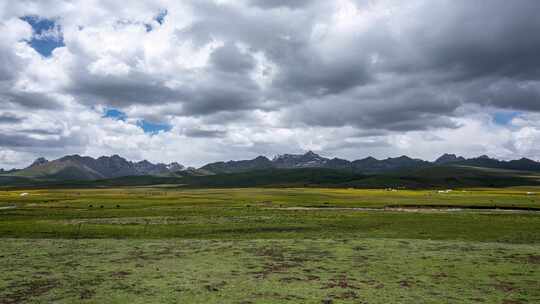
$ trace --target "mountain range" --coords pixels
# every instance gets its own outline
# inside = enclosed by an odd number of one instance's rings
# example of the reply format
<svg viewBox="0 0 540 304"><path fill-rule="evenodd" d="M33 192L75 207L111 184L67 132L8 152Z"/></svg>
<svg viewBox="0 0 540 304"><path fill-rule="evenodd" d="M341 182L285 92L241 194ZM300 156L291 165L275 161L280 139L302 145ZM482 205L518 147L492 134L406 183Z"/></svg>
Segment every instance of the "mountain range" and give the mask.
<svg viewBox="0 0 540 304"><path fill-rule="evenodd" d="M77 155L70 155L51 161L44 158L37 158L29 167L19 170L13 170L8 173L12 176L52 180L92 180L114 178L128 176L139 176L150 175L159 176L172 174L187 169L176 162L168 164L153 164L145 160L138 162L131 162L117 155L109 156L111 157L103 156L96 159Z"/></svg>
<svg viewBox="0 0 540 304"><path fill-rule="evenodd" d="M402 156L380 160L370 157L352 161L338 158L325 158L311 151L304 154L284 154L275 157L271 160L263 156L248 160L221 162L210 163L200 168L200 169L217 174L245 172L255 170L269 169L320 168L343 170L353 173L368 174L377 174L400 170L411 170L435 166L466 166L528 171L540 171L540 163L526 158L522 158L518 160L504 161L494 159L484 155L479 157L466 159L466 158L452 154L445 154L441 156L433 162Z"/></svg>
<svg viewBox="0 0 540 304"><path fill-rule="evenodd" d="M484 155L479 157L467 159L453 154L445 154L432 162L403 156L379 160L372 157L351 161L338 158L329 158L323 157L311 151L304 154L283 154L270 159L264 156L259 156L250 160L245 160L210 163L199 168L187 168L175 162L168 164L159 163L155 164L145 160L137 162L129 161L117 155L95 158L76 155L70 155L51 161L44 158L38 158L28 167L20 170L0 171L0 176L6 177L53 181L89 181L134 176L177 177L234 174L255 171L290 169L306 169L313 168L335 170L356 175L372 175L415 171L426 168L439 167L468 167L540 172L540 162L525 158L517 160L505 161L494 159Z"/></svg>

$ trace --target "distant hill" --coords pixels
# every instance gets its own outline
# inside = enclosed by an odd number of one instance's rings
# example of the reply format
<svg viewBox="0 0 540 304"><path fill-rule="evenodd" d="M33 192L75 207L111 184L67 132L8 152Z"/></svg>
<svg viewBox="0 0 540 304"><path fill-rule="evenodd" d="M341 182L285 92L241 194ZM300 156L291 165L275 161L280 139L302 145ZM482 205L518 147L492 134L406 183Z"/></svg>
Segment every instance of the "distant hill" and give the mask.
<svg viewBox="0 0 540 304"><path fill-rule="evenodd" d="M180 181L184 187L258 187L263 186L286 187L323 186L338 186L338 185L364 178L364 176L359 174L354 174L343 171L321 168L274 169L259 170L228 174L224 174L201 176L187 176Z"/></svg>
<svg viewBox="0 0 540 304"><path fill-rule="evenodd" d="M418 159L413 159L406 156L402 156L394 158L389 158L382 160L378 160L370 157L361 160L357 160L352 162L354 172L375 173L379 173L388 172L396 170L409 169L416 169L425 167L433 165L429 162Z"/></svg>
<svg viewBox="0 0 540 304"><path fill-rule="evenodd" d="M232 161L224 162L217 162L205 165L199 169L212 173L216 174L227 173L234 173L250 171L255 170L260 170L274 168L274 164L267 158L263 156L260 156L256 158L251 160Z"/></svg>
<svg viewBox="0 0 540 304"><path fill-rule="evenodd" d="M183 166L177 163L165 164L153 164L147 161L135 162L128 161L118 155L114 155L110 157L104 156L95 159L91 157L85 157L77 155L69 155L53 161L49 161L43 158L38 159L28 167L24 169L9 173L10 176L31 178L45 180L91 180L104 179L128 176L155 175L169 175L184 170Z"/></svg>
<svg viewBox="0 0 540 304"><path fill-rule="evenodd" d="M459 156L459 157L454 154L443 154L443 155L436 159L434 163L440 165L445 164L449 164L453 163L462 162L466 160L464 157Z"/></svg>
<svg viewBox="0 0 540 304"><path fill-rule="evenodd" d="M370 184L376 186L386 184L392 187L419 188L450 188L477 187L496 187L527 186L540 185L540 173L534 172L492 168L457 165L443 165L439 166L433 166L412 170L408 170L373 176L352 186L361 187L369 187Z"/></svg>
<svg viewBox="0 0 540 304"><path fill-rule="evenodd" d="M540 171L540 163L526 158L522 158L518 160L504 161L497 160L484 155L479 157L463 160L453 164L459 165L463 165L480 167L502 169L516 170L531 171Z"/></svg>
<svg viewBox="0 0 540 304"><path fill-rule="evenodd" d="M272 161L273 166L276 168L284 168L288 169L293 168L325 168L329 160L328 158L321 157L321 156L309 150L306 154L285 154L276 156Z"/></svg>

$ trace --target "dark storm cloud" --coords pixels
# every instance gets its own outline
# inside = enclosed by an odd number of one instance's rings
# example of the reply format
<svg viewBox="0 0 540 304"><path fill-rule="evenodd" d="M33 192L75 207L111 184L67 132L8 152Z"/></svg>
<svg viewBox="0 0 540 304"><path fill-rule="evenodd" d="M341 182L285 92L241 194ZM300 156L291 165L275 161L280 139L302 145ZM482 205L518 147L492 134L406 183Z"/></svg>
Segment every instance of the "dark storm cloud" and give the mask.
<svg viewBox="0 0 540 304"><path fill-rule="evenodd" d="M321 54L310 40L312 30L317 21L313 16L324 12L312 11L296 11L290 12L244 14L240 11L206 2L196 4L197 21L187 29L178 32L179 37L192 39L200 44L207 43L213 39L242 42L248 45L252 51L262 51L270 61L278 66L278 73L273 83L274 90L313 95L336 94L353 87L368 82L371 78L368 71L369 67L365 57L359 56L359 48L348 50L344 49L335 54Z"/></svg>
<svg viewBox="0 0 540 304"><path fill-rule="evenodd" d="M366 83L370 80L370 76L363 65L355 62L349 62L327 63L310 61L304 62L298 60L287 65L278 76L274 84L279 85L281 90L288 91L300 92L306 95L316 95L339 94L346 90L362 84Z"/></svg>
<svg viewBox="0 0 540 304"><path fill-rule="evenodd" d="M254 117L248 109L243 111L238 111L218 112L211 115L205 116L201 120L204 125L216 125L223 124L223 122L244 123L248 123L253 122Z"/></svg>
<svg viewBox="0 0 540 304"><path fill-rule="evenodd" d="M293 8L301 8L306 6L314 2L314 0L250 0L249 3L254 6L258 6L259 7L268 9L284 7Z"/></svg>
<svg viewBox="0 0 540 304"><path fill-rule="evenodd" d="M44 129L33 128L29 129L23 129L19 130L19 133L22 133L32 135L32 134L37 135L60 135L62 131L61 129Z"/></svg>
<svg viewBox="0 0 540 304"><path fill-rule="evenodd" d="M372 137L367 140L364 138L359 138L360 140L354 142L354 138L347 138L349 139L353 139L353 141L337 141L325 147L326 152L331 152L330 156L331 155L339 155L339 151L346 149L358 150L359 145L364 148L390 148L391 146L387 141L386 137Z"/></svg>
<svg viewBox="0 0 540 304"><path fill-rule="evenodd" d="M3 147L45 147L58 144L59 142L58 140L40 139L33 138L27 135L15 134L0 134L0 146Z"/></svg>
<svg viewBox="0 0 540 304"><path fill-rule="evenodd" d="M256 106L256 102L258 98L255 92L239 87L231 86L229 87L209 87L202 90L193 92L192 97L188 102L183 103L182 113L185 115L207 115L222 112L245 110Z"/></svg>
<svg viewBox="0 0 540 304"><path fill-rule="evenodd" d="M238 64L220 67L229 71L224 72L208 71L210 77L202 80L190 82L184 86L173 89L166 86L163 81L141 75L132 78L114 77L90 77L85 81L81 82L75 87L70 88L71 92L82 98L81 100L89 105L96 104L104 104L117 108L122 108L132 105L157 105L170 104L174 109L174 104L180 104L182 110L174 113L181 115L206 115L224 111L236 111L256 107L254 103L258 100L256 89L252 81L244 75L232 75L228 73L240 72L245 68Z"/></svg>
<svg viewBox="0 0 540 304"><path fill-rule="evenodd" d="M238 47L234 45L229 43L213 51L211 55L211 62L215 67L215 68L225 72L244 73L250 71L254 66L254 61L250 54L245 54L241 53Z"/></svg>
<svg viewBox="0 0 540 304"><path fill-rule="evenodd" d="M20 66L14 57L10 52L8 49L3 49L0 44L0 81L6 81L11 80L16 76L16 72L19 67L20 69Z"/></svg>
<svg viewBox="0 0 540 304"><path fill-rule="evenodd" d="M509 78L498 78L496 79L482 79L464 84L461 89L463 95L468 97L471 102L477 103L482 105L508 109L531 111L540 111L540 81L521 81Z"/></svg>
<svg viewBox="0 0 540 304"><path fill-rule="evenodd" d="M78 80L67 90L72 94L82 97L82 101L89 104L104 103L114 107L123 107L135 104L160 104L170 102L181 97L180 93L165 86L164 81L160 79L156 79L150 75L139 74L135 73L127 76L95 76L78 71L72 76Z"/></svg>
<svg viewBox="0 0 540 304"><path fill-rule="evenodd" d="M22 106L27 108L36 109L58 109L63 106L53 97L47 94L38 92L31 92L21 91L7 88L5 92L0 92L0 102L9 103Z"/></svg>
<svg viewBox="0 0 540 304"><path fill-rule="evenodd" d="M540 47L540 36L535 34L540 28L540 19L536 17L540 8L540 1L515 1L493 0L489 4L473 1L455 1L453 10L446 12L440 12L442 18L428 18L428 21L434 21L434 26L415 30L416 34L409 38L425 47L420 48L422 54L428 56L427 62L440 69L453 69L466 77L482 77L487 75L491 76L510 77L518 79L537 79L540 75L540 59L536 52Z"/></svg>
<svg viewBox="0 0 540 304"><path fill-rule="evenodd" d="M210 130L192 129L188 129L183 132L183 134L189 137L202 138L218 138L223 137L227 134L226 133L225 131L215 130Z"/></svg>
<svg viewBox="0 0 540 304"><path fill-rule="evenodd" d="M17 56L9 43L14 43L14 41L0 41L0 82L7 81L11 80L16 77L18 73L23 66L21 60ZM4 27L2 20L0 20L0 30L3 31L10 31Z"/></svg>
<svg viewBox="0 0 540 304"><path fill-rule="evenodd" d="M540 19L535 17L540 9L540 1L509 1L493 0L488 4L472 1L432 1L424 3L411 17L416 20L422 20L413 26L404 27L400 39L389 38L387 46L380 48L378 52L381 56L381 71L404 77L415 77L419 82L411 87L431 87L433 91L450 91L464 104L476 104L530 111L540 111L539 89L538 82L540 75L540 57L536 55L540 46L540 36L536 34L540 29ZM432 103L441 102L434 98ZM424 109L416 109L420 112Z"/></svg>
<svg viewBox="0 0 540 304"><path fill-rule="evenodd" d="M535 17L540 8L540 1L492 1L489 5L468 1L431 1L423 4L409 18L416 21L404 25L397 36L391 31L389 23L383 23L357 36L357 41L347 49L340 49L336 56L346 59L328 66L320 63L314 72L305 64L300 64L300 76L296 77L289 64L284 70L284 81L279 83L290 90L298 89L308 95L318 86L308 86L311 74L322 79L320 88L337 88L326 92L335 94L329 98L313 98L286 114L292 122L301 121L310 125L335 126L349 125L366 128L402 131L458 127L450 118L456 116L458 107L467 104L477 104L530 111L540 111L540 57L536 55L540 47L540 36L536 34L540 29L540 19ZM363 57L362 50L367 54L376 53L381 62L370 65ZM369 89L369 85L386 83L396 84L388 86L381 85L375 90ZM408 78L416 81L405 81L406 86L400 85L400 81ZM349 52L357 52L357 57L351 56ZM294 77L304 82L291 81Z"/></svg>
<svg viewBox="0 0 540 304"><path fill-rule="evenodd" d="M243 42L256 49L270 49L286 35L303 36L309 33L303 32L298 32L298 28L303 24L312 22L302 11L286 12L261 11L248 13L234 6L220 5L211 1L197 1L192 4L194 9L195 19L193 23L186 28L177 30L177 35L181 40L186 39L191 39L199 45L205 44L214 39L217 39L230 42Z"/></svg>
<svg viewBox="0 0 540 304"><path fill-rule="evenodd" d="M14 114L8 113L4 113L0 114L0 124L14 124L22 122L24 119Z"/></svg>
<svg viewBox="0 0 540 304"><path fill-rule="evenodd" d="M321 98L311 99L293 108L284 115L286 120L292 124L300 122L307 125L315 125L329 127L353 126L365 131L364 137L381 130L392 131L402 131L425 130L433 128L455 128L459 126L451 118L457 115L456 111L462 104L461 100L453 95L444 95L446 88L427 88L407 87L408 80L402 84L394 85L399 81L395 80L393 85L375 85L370 88L362 88L336 96L332 95Z"/></svg>
<svg viewBox="0 0 540 304"><path fill-rule="evenodd" d="M70 152L79 149L84 145L95 140L94 138L90 138L86 135L77 133L78 131L74 131L73 134L66 136L62 135L62 130L58 128L47 129L35 128L21 128L13 132L7 133L0 132L0 147L24 151L51 150L57 150L62 153L69 149Z"/></svg>

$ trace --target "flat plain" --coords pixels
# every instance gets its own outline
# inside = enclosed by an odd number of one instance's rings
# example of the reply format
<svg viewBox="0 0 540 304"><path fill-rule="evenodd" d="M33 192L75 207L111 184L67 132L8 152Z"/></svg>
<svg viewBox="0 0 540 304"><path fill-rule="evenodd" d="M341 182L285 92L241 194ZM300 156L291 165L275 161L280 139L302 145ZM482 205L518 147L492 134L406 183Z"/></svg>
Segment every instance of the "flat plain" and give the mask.
<svg viewBox="0 0 540 304"><path fill-rule="evenodd" d="M540 199L536 194L540 189L532 187L520 187L496 189L455 189L451 191L389 189L385 190L299 188L186 189L170 186L90 189L11 190L0 191L0 303L497 303L510 304L540 303Z"/></svg>

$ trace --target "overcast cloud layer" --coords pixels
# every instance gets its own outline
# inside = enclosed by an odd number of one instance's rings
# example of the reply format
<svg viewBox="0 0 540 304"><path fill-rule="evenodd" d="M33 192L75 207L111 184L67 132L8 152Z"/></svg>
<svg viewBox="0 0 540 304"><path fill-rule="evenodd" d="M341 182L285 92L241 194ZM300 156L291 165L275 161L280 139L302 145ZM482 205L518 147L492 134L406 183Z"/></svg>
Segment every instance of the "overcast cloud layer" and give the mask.
<svg viewBox="0 0 540 304"><path fill-rule="evenodd" d="M16 1L0 0L0 167L8 168L25 166L39 155L52 158L75 153L93 156L118 154L134 160L147 159L154 162L177 162L197 166L210 161L247 158L313 150L324 155L355 159L370 155L381 158L405 154L430 160L446 152L472 157L484 154L504 159L521 157L540 158L540 19L540 2L535 0L491 0L487 1L445 0L378 1L254 0L134 1Z"/></svg>

